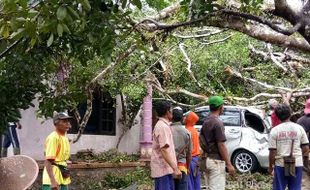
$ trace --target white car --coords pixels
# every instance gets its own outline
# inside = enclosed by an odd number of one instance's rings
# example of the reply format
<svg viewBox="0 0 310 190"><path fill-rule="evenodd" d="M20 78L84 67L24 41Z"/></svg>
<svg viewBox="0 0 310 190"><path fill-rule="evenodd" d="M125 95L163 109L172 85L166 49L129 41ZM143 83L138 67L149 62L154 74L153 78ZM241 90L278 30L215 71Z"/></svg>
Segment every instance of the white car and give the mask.
<svg viewBox="0 0 310 190"><path fill-rule="evenodd" d="M264 168L268 168L269 164L268 155L269 155L268 144L268 140L270 128L270 125L264 115L265 115L263 111L258 109L246 107L234 106L224 106L224 111L220 118L223 122L225 127L226 143L230 159L232 163L239 172L243 173L256 171L260 167ZM194 109L194 112L199 116L199 120L195 126L196 129L200 132L204 121L209 113L209 106L205 106Z"/></svg>

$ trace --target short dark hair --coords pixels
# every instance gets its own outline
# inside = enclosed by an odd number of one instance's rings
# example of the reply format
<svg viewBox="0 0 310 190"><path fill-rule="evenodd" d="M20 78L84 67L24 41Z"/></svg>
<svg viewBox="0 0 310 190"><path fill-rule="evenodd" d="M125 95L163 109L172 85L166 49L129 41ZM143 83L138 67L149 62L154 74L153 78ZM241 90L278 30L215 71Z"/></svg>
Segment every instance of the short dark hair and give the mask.
<svg viewBox="0 0 310 190"><path fill-rule="evenodd" d="M155 109L158 116L159 117L163 117L169 110L170 112L171 106L171 104L167 101L160 101L155 104Z"/></svg>
<svg viewBox="0 0 310 190"><path fill-rule="evenodd" d="M182 121L183 115L183 110L182 109L178 109L174 108L172 112L173 116L172 120L173 122L177 122Z"/></svg>
<svg viewBox="0 0 310 190"><path fill-rule="evenodd" d="M280 104L276 106L275 109L275 113L278 118L280 121L284 121L291 117L291 110L290 106L289 106L286 104Z"/></svg>
<svg viewBox="0 0 310 190"><path fill-rule="evenodd" d="M215 104L210 104L209 107L211 112L213 112L219 110L219 108L223 105L217 106L213 105Z"/></svg>

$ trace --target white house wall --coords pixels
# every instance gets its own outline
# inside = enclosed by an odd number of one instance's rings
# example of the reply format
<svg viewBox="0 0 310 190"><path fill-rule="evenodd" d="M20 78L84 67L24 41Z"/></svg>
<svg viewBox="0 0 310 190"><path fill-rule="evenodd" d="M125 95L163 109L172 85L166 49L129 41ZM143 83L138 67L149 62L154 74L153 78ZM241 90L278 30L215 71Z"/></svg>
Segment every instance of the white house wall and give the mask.
<svg viewBox="0 0 310 190"><path fill-rule="evenodd" d="M43 152L45 139L54 129L51 119L45 121L41 119L36 118L36 111L38 103L36 101L32 102L37 106L34 108L30 108L21 112L22 116L21 123L23 128L20 130L18 132L21 148L21 153L33 157L34 159L41 160L45 158ZM120 131L121 125L118 121L121 115L121 110L120 106L116 110L116 136L98 135L82 135L79 141L71 146L71 153L74 154L80 150L88 149L92 149L96 152L100 152L108 150L116 147L117 142L120 135ZM139 151L140 132L141 126L140 122L136 122L136 123L126 134L120 144L119 149L121 152L135 153ZM118 95L116 102L116 105L120 105L120 99ZM75 136L74 134L70 134L67 136L72 140ZM12 150L9 150L9 155L12 155Z"/></svg>
<svg viewBox="0 0 310 190"><path fill-rule="evenodd" d="M121 141L119 146L119 150L120 152L135 153L138 151L139 151L141 133L142 127L141 123L141 118L140 114L142 110L140 108L140 110L136 117L135 118L133 125L129 131L124 135Z"/></svg>

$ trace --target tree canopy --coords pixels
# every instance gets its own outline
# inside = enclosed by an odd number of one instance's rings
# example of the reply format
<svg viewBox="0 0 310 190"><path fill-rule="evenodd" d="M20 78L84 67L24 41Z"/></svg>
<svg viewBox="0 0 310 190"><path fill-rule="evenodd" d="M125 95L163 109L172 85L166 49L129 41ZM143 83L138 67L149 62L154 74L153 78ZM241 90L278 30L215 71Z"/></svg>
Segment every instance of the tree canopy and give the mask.
<svg viewBox="0 0 310 190"><path fill-rule="evenodd" d="M259 104L270 98L282 98L287 101L292 101L309 96L309 62L307 58L309 50L309 1L283 1L242 0L238 1L192 0L171 1L161 0L115 0L51 0L47 2L38 0L3 0L0 4L0 70L1 102L0 115L1 119L0 128L5 127L6 122L19 119L18 109L26 109L36 97L40 102L38 115L48 117L56 110L68 109L75 112L82 133L90 115L92 107L92 94L95 88L100 86L106 89L113 96L120 94L126 96L126 105L132 116L136 113L146 92L146 81L151 83L156 90L154 97L169 99L173 102L190 108L204 103L211 94L221 94L231 103L246 104ZM87 101L87 111L81 117L76 110L78 104ZM125 124L131 124L128 118L123 117Z"/></svg>

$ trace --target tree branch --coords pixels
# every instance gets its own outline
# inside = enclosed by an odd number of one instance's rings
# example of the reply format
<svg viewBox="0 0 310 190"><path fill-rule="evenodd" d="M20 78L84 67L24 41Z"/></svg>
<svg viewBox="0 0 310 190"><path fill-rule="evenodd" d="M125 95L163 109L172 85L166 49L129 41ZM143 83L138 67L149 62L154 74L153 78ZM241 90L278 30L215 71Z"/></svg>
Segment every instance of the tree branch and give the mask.
<svg viewBox="0 0 310 190"><path fill-rule="evenodd" d="M87 94L87 106L86 111L80 124L79 127L77 135L73 141L73 143L77 142L80 138L84 131L87 123L90 117L92 110L93 93L94 89L95 88L98 81L102 80L105 75L112 69L131 54L131 53L135 51L136 47L136 45L132 45L129 49L118 57L117 58L116 60L109 65L92 80L86 88Z"/></svg>
<svg viewBox="0 0 310 190"><path fill-rule="evenodd" d="M296 32L297 32L301 25L300 23L297 23L293 28L289 29L282 27L273 23L267 19L266 19L262 17L257 16L246 13L238 12L231 10L223 9L225 10L221 10L223 13L231 15L236 16L254 21L255 21L268 26L275 31L281 33L285 35L291 35Z"/></svg>
<svg viewBox="0 0 310 190"><path fill-rule="evenodd" d="M223 30L217 30L215 31L203 34L188 35L186 36L175 33L171 34L175 37L176 37L184 39L199 38L210 37L210 36L218 34L223 32Z"/></svg>
<svg viewBox="0 0 310 190"><path fill-rule="evenodd" d="M288 71L286 67L281 63L286 62L290 69L292 74L298 79L298 76L297 71L300 71L300 69L304 69L303 64L302 66L303 63L308 64L310 64L310 60L305 57L300 56L295 54L295 53L284 51L283 53L281 52L272 52L271 46L269 45L267 45L269 54L260 50L255 49L251 44L249 44L249 48L251 52L262 57L264 61L271 60L276 66L280 68L285 72L287 72Z"/></svg>
<svg viewBox="0 0 310 190"><path fill-rule="evenodd" d="M184 48L184 44L182 42L181 44L180 42L179 47L182 53L186 60L187 65L188 63L187 70L189 73L191 77L198 86L201 87L201 84L198 82L193 73L191 70L192 63Z"/></svg>
<svg viewBox="0 0 310 190"><path fill-rule="evenodd" d="M181 7L179 3L175 3L177 4L174 4L166 8L165 8L162 10L156 15L152 17L151 18L151 19L156 20L158 20L156 21L164 19L166 18L175 13L176 13L177 10Z"/></svg>
<svg viewBox="0 0 310 190"><path fill-rule="evenodd" d="M250 78L242 76L243 75L230 67L227 67L225 70L228 74L244 80L247 81L249 81L253 83L257 84L262 87L266 89L273 90L277 90L279 92L286 91L284 92L289 92L293 91L292 89L283 87L279 87L267 84L262 82L255 79Z"/></svg>
<svg viewBox="0 0 310 190"><path fill-rule="evenodd" d="M180 94L178 93L184 94L191 97L205 101L209 100L208 99L208 97L204 95L197 94L181 88L178 88L174 90L170 90L164 91L168 94Z"/></svg>
<svg viewBox="0 0 310 190"><path fill-rule="evenodd" d="M79 125L78 133L73 141L73 143L76 143L80 138L84 131L86 127L86 125L90 117L92 110L93 91L94 88L93 85L89 85L87 88L87 107L85 113L81 122Z"/></svg>
<svg viewBox="0 0 310 190"><path fill-rule="evenodd" d="M162 55L151 65L144 71L132 80L136 80L138 79L142 76L146 74L150 69L159 63L160 63L161 66L164 72L168 69L167 68L163 62L162 61L163 58L168 54L175 50L174 47L177 45L173 45L167 49L163 52L162 51Z"/></svg>
<svg viewBox="0 0 310 190"><path fill-rule="evenodd" d="M209 42L202 42L198 41L200 44L205 45L211 45L217 43L221 43L227 40L233 36L233 35L234 34L230 35L222 39L217 40Z"/></svg>
<svg viewBox="0 0 310 190"><path fill-rule="evenodd" d="M2 58L16 46L22 41L22 38L18 39L18 40L14 42L2 52L0 54L0 60Z"/></svg>
<svg viewBox="0 0 310 190"><path fill-rule="evenodd" d="M128 50L127 48L127 51L122 54L113 62L109 65L94 78L92 80L90 83L95 83L101 80L102 80L103 77L112 69L131 54L132 53L136 50L137 46L136 45L132 45Z"/></svg>
<svg viewBox="0 0 310 190"><path fill-rule="evenodd" d="M260 93L250 98L238 97L228 97L228 99L239 101L248 102L252 102L257 100L258 99L263 98L261 97L268 98L280 98L282 97L281 94L274 94L264 93Z"/></svg>
<svg viewBox="0 0 310 190"><path fill-rule="evenodd" d="M286 73L288 70L288 69L281 64L279 60L278 62L278 60L274 55L271 48L272 48L270 44L267 44L267 48L271 59L273 62L274 63Z"/></svg>

